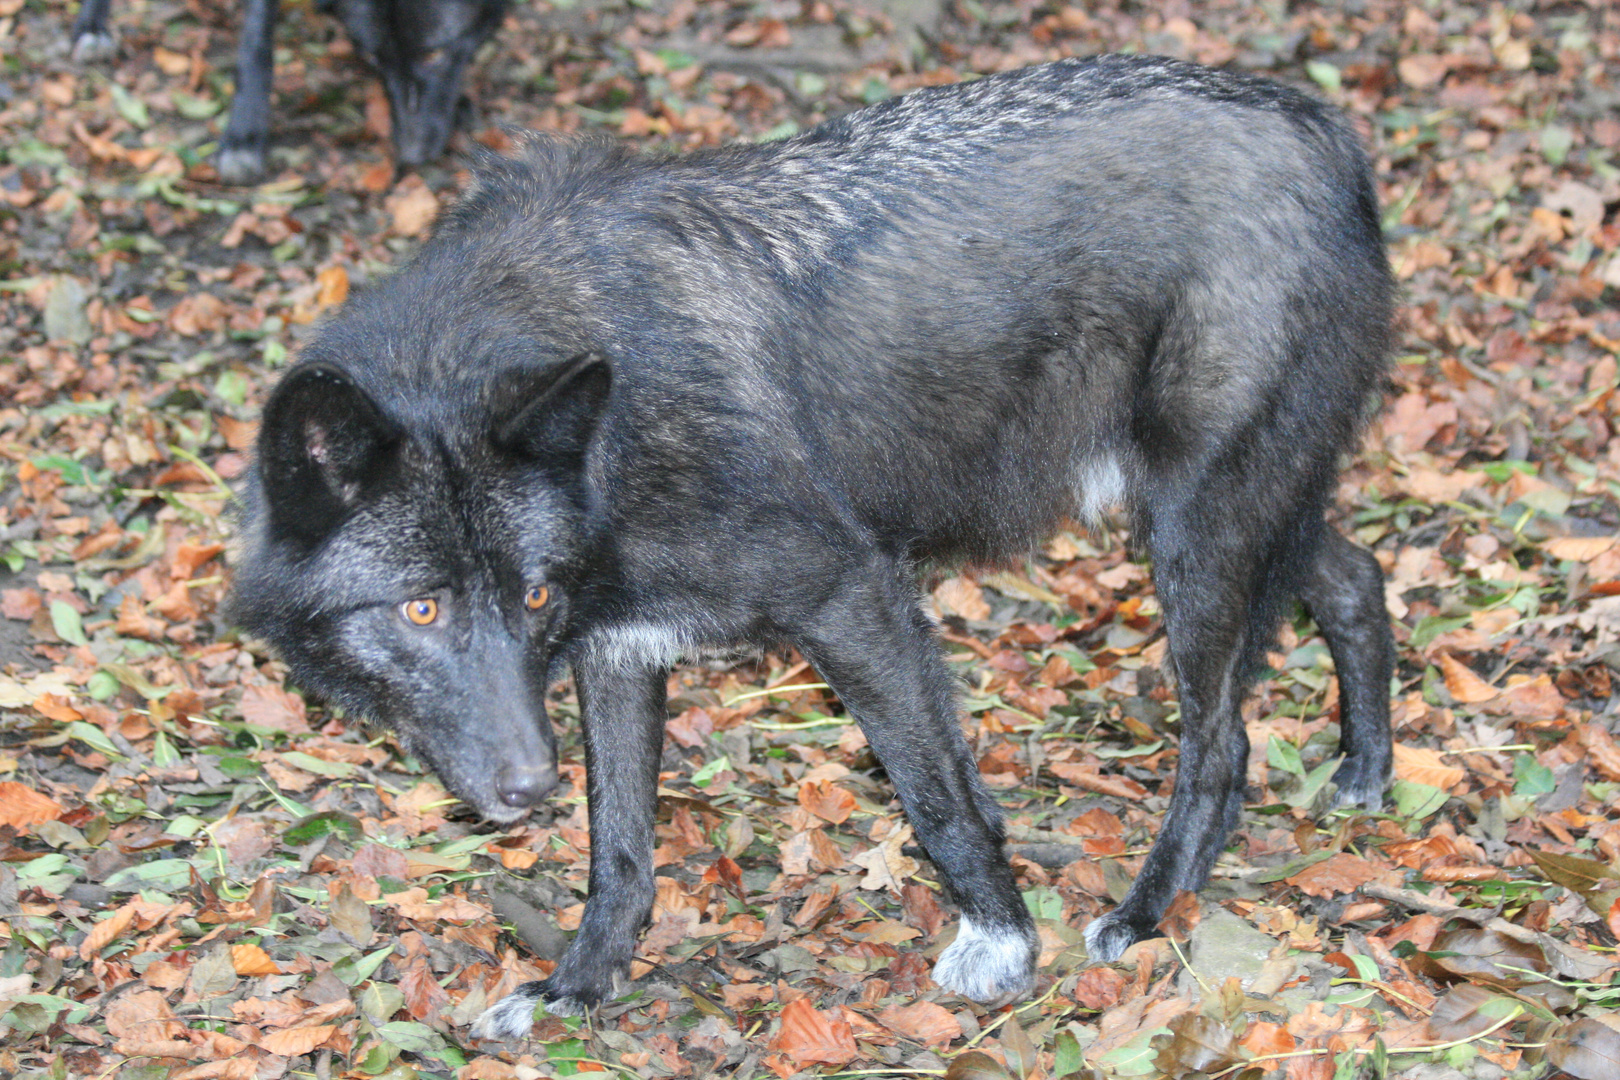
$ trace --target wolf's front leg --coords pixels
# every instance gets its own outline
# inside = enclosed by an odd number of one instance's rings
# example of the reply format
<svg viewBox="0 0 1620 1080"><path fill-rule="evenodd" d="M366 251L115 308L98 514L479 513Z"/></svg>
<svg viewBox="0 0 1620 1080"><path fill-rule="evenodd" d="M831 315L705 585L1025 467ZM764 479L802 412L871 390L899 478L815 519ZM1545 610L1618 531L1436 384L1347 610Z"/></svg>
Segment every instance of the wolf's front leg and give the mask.
<svg viewBox="0 0 1620 1080"><path fill-rule="evenodd" d="M484 1012L471 1028L474 1038L524 1038L532 1028L534 1008L541 1000L554 1015L579 1015L614 993L618 983L627 978L636 937L649 919L655 896L653 861L657 779L662 750L666 705L666 673L664 667L630 666L587 651L572 665L582 710L591 834L590 889L579 931L549 979L525 984Z"/></svg>
<svg viewBox="0 0 1620 1080"><path fill-rule="evenodd" d="M932 975L937 984L966 998L986 1003L1002 1003L1027 996L1035 985L1036 931L1003 849L1004 831L999 807L984 784L960 724L951 678L928 620L918 608L908 572L891 565L849 580L821 612L800 645L803 651L857 721L896 788L910 823L963 913L956 938L939 959Z"/></svg>

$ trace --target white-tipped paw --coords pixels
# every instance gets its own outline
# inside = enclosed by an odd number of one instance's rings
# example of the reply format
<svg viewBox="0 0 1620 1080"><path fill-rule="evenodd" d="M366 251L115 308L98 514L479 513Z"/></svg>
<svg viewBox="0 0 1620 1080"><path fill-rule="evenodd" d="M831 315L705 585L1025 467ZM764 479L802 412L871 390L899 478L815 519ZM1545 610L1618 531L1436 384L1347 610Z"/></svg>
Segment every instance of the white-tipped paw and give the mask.
<svg viewBox="0 0 1620 1080"><path fill-rule="evenodd" d="M966 917L962 917L956 938L940 957L932 974L933 981L943 988L965 998L987 1004L1002 1004L1029 996L1035 985L1036 938L1017 928L982 929Z"/></svg>

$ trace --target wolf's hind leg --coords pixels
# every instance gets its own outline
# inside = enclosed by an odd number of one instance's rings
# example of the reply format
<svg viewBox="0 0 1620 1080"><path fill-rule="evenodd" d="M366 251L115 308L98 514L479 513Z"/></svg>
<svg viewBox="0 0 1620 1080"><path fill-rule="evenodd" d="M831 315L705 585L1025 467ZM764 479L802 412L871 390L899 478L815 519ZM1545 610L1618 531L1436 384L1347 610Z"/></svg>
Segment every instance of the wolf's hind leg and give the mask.
<svg viewBox="0 0 1620 1080"><path fill-rule="evenodd" d="M996 1003L1026 997L1034 985L1037 942L1033 923L1003 850L1004 832L997 804L984 785L960 725L952 684L929 622L918 607L908 573L876 556L868 572L851 576L811 623L799 646L861 726L873 750L894 783L911 825L963 913L956 939L937 962L932 978L943 987L977 1002Z"/></svg>
<svg viewBox="0 0 1620 1080"><path fill-rule="evenodd" d="M1394 665L1395 647L1384 595L1384 574L1371 552L1327 527L1314 565L1307 571L1301 597L1323 632L1333 658L1339 682L1342 763L1335 775L1338 805L1359 805L1375 810L1382 806L1384 790L1391 773L1390 685Z"/></svg>

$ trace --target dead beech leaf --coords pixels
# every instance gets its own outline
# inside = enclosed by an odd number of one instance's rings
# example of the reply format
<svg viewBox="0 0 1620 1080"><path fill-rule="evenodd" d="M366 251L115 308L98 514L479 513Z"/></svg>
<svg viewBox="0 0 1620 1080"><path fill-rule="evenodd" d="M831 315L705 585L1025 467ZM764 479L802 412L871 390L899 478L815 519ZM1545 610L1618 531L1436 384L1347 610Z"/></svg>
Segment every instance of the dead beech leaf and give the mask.
<svg viewBox="0 0 1620 1080"><path fill-rule="evenodd" d="M1513 988L1542 981L1537 975L1549 972L1551 966L1538 946L1516 940L1493 930L1482 928L1462 928L1438 935L1429 951L1429 960L1442 971L1461 979L1509 988Z"/></svg>
<svg viewBox="0 0 1620 1080"><path fill-rule="evenodd" d="M848 862L865 869L866 873L859 886L863 890L892 890L898 895L906 880L921 868L916 860L901 851L903 844L910 839L912 831L908 826L898 830L874 848L850 858Z"/></svg>
<svg viewBox="0 0 1620 1080"><path fill-rule="evenodd" d="M1309 895L1325 898L1354 891L1362 885L1380 876L1384 872L1363 857L1342 851L1325 860L1306 867L1296 874L1283 880Z"/></svg>
<svg viewBox="0 0 1620 1080"><path fill-rule="evenodd" d="M1406 85L1415 89L1428 89L1438 86L1453 65L1452 57L1430 54L1413 54L1401 58L1397 64L1397 71L1401 79Z"/></svg>
<svg viewBox="0 0 1620 1080"><path fill-rule="evenodd" d="M1596 722L1588 722L1580 727L1576 735L1586 751L1586 760L1610 780L1620 780L1620 746L1613 735L1602 725Z"/></svg>
<svg viewBox="0 0 1620 1080"><path fill-rule="evenodd" d="M816 1063L843 1065L853 1060L858 1052L849 1022L816 1010L809 998L799 998L789 1003L782 1010L779 1030L769 1047L802 1065Z"/></svg>
<svg viewBox="0 0 1620 1080"><path fill-rule="evenodd" d="M1038 1071L1038 1051L1015 1014L1010 1016L998 1032L998 1039L1010 1069L1020 1078L1027 1078Z"/></svg>
<svg viewBox="0 0 1620 1080"><path fill-rule="evenodd" d="M1396 742L1394 749L1394 773L1397 778L1411 782L1426 784L1447 791L1467 776L1463 768L1445 763L1441 752L1431 749Z"/></svg>
<svg viewBox="0 0 1620 1080"><path fill-rule="evenodd" d="M801 783L798 794L799 804L815 815L833 824L840 824L848 819L856 807L854 796L847 790L828 780Z"/></svg>
<svg viewBox="0 0 1620 1080"><path fill-rule="evenodd" d="M1549 881L1567 888L1588 900L1600 893L1612 890L1620 879L1620 874L1605 863L1579 857L1540 851L1527 845L1524 849Z"/></svg>
<svg viewBox="0 0 1620 1080"><path fill-rule="evenodd" d="M1522 1004L1492 991L1484 986L1470 983L1456 985L1437 1000L1427 1022L1430 1037L1439 1042L1468 1039L1496 1025L1507 1016L1524 1009Z"/></svg>
<svg viewBox="0 0 1620 1080"><path fill-rule="evenodd" d="M947 579L934 589L933 595L940 612L945 615L956 615L971 621L981 621L989 618L990 608L979 585L969 578L959 576Z"/></svg>
<svg viewBox="0 0 1620 1080"><path fill-rule="evenodd" d="M908 1006L889 1006L877 1014L878 1021L904 1038L934 1048L946 1045L962 1036L962 1029L950 1011L932 1002L920 1001Z"/></svg>
<svg viewBox="0 0 1620 1080"><path fill-rule="evenodd" d="M1441 654L1438 659L1447 690L1456 701L1462 704L1477 704L1494 699L1500 693L1483 680L1466 665L1449 654Z"/></svg>
<svg viewBox="0 0 1620 1080"><path fill-rule="evenodd" d="M0 825L9 825L23 831L41 822L55 820L62 816L64 808L47 796L15 781L0 782Z"/></svg>
<svg viewBox="0 0 1620 1080"><path fill-rule="evenodd" d="M392 219L393 231L400 236L413 237L424 234L436 216L439 206L437 198L419 177L409 176L403 180L395 191L384 201Z"/></svg>
<svg viewBox="0 0 1620 1080"><path fill-rule="evenodd" d="M1297 1041L1284 1025L1266 1021L1254 1020L1248 1026L1239 1042L1240 1046L1256 1057L1272 1057L1290 1053L1297 1047Z"/></svg>
<svg viewBox="0 0 1620 1080"><path fill-rule="evenodd" d="M255 685L247 688L242 695L240 707L243 718L254 725L291 733L308 732L305 703L302 698L278 687L269 685Z"/></svg>
<svg viewBox="0 0 1620 1080"><path fill-rule="evenodd" d="M1615 537L1558 537L1542 543L1542 548L1556 559L1580 562L1589 562L1613 548L1615 543Z"/></svg>
<svg viewBox="0 0 1620 1080"><path fill-rule="evenodd" d="M1011 1075L1003 1065L982 1051L972 1050L959 1055L952 1059L944 1075L944 1080L1012 1080Z"/></svg>
<svg viewBox="0 0 1620 1080"><path fill-rule="evenodd" d="M1127 777L1102 774L1095 769L1081 763L1069 762L1051 762L1046 765L1047 769L1066 783L1078 788L1098 794L1109 795L1132 801L1138 801L1146 797L1147 791L1141 784Z"/></svg>
<svg viewBox="0 0 1620 1080"><path fill-rule="evenodd" d="M1169 1021L1170 1034L1154 1036L1150 1044L1158 1049L1153 1062L1165 1075L1172 1076L1214 1072L1236 1063L1240 1058L1237 1038L1229 1027L1200 1012L1185 1012Z"/></svg>
<svg viewBox="0 0 1620 1080"><path fill-rule="evenodd" d="M324 309L342 304L348 296L350 284L346 269L338 264L321 269L317 275L317 289L315 300L317 308Z"/></svg>
<svg viewBox="0 0 1620 1080"><path fill-rule="evenodd" d="M88 961L97 955L101 949L115 940L134 922L137 914L134 903L129 903L114 911L110 916L95 923L79 947L79 959Z"/></svg>
<svg viewBox="0 0 1620 1080"><path fill-rule="evenodd" d="M1613 1013L1602 1016L1582 1018L1560 1029L1548 1042L1546 1053L1554 1065L1580 1080L1609 1080L1620 1075L1620 1033L1615 1024L1615 1017Z"/></svg>
<svg viewBox="0 0 1620 1080"><path fill-rule="evenodd" d="M239 975L252 976L281 974L281 969L269 956L267 952L259 946L251 944L232 945L230 950L233 970Z"/></svg>
<svg viewBox="0 0 1620 1080"><path fill-rule="evenodd" d="M262 1049L279 1056L291 1057L310 1053L328 1039L337 1029L336 1025L316 1025L283 1029L267 1033L258 1041Z"/></svg>

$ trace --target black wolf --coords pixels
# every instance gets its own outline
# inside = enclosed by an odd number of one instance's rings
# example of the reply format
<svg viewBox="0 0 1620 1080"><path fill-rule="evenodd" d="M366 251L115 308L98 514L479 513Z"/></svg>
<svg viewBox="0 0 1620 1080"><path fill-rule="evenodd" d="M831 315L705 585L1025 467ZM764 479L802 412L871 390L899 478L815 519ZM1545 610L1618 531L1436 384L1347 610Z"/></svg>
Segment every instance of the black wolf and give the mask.
<svg viewBox="0 0 1620 1080"><path fill-rule="evenodd" d="M1149 935L1176 890L1200 888L1239 815L1249 748L1238 707L1288 604L1301 597L1326 633L1342 684L1340 801L1378 806L1391 764L1388 696L1394 654L1377 561L1323 521L1338 463L1379 387L1391 341L1393 291L1367 162L1345 120L1312 98L1266 81L1159 58L1112 56L1056 63L893 99L785 140L665 159L592 144L532 141L516 159L485 159L474 185L405 268L346 305L281 381L264 412L233 605L241 626L274 642L303 686L392 726L453 790L493 821L513 821L556 783L543 691L559 660L571 666L582 705L592 833L590 896L578 935L550 978L499 1003L474 1026L481 1036L526 1033L535 1002L576 1013L612 993L653 904L653 828L669 666L702 647L789 642L803 652L861 725L963 916L934 981L981 1002L1011 999L1033 988L1037 936L1003 852L1003 824L962 733L951 680L917 596L919 561L1018 559L1060 522L1120 503L1152 563L1184 723L1178 773L1161 833L1124 903L1088 928L1091 955L1107 959Z"/></svg>
<svg viewBox="0 0 1620 1080"><path fill-rule="evenodd" d="M439 157L453 131L465 68L503 20L509 0L318 0L317 9L336 15L360 53L383 79L389 100L396 163L414 167ZM266 169L274 32L280 0L242 0L242 33L238 44L237 85L216 164L221 180L229 184L247 184L262 178ZM114 44L106 23L111 0L84 0L70 34L75 58L90 59L110 54Z"/></svg>

